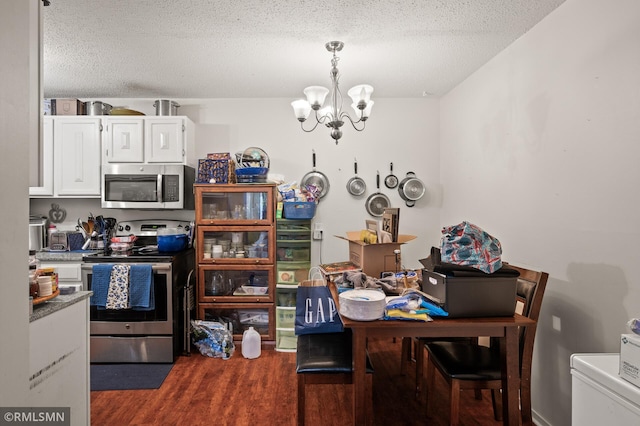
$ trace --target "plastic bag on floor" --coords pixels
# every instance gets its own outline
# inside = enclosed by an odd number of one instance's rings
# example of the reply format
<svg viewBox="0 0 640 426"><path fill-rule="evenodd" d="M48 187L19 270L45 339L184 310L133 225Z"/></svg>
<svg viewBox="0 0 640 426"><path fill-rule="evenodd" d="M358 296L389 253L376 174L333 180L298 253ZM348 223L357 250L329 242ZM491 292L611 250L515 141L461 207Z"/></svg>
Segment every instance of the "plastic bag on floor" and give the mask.
<svg viewBox="0 0 640 426"><path fill-rule="evenodd" d="M192 332L191 338L193 343L198 349L202 355L216 358L229 359L233 354L235 350L235 346L233 342L233 337L230 331L222 323L211 321L191 320Z"/></svg>

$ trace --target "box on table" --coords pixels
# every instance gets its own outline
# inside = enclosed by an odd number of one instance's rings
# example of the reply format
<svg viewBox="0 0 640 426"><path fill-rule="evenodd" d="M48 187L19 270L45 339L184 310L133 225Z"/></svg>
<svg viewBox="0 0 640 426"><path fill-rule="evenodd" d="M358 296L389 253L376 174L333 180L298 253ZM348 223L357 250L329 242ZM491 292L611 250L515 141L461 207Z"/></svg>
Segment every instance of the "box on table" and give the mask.
<svg viewBox="0 0 640 426"><path fill-rule="evenodd" d="M361 268L366 275L376 278L380 278L382 272L395 272L397 265L401 264L400 258L396 258L395 250L400 250L402 244L404 244L416 238L416 236L410 235L398 235L398 242L370 244L367 244L360 240L361 231L348 231L346 237L336 236L349 242L349 261Z"/></svg>
<svg viewBox="0 0 640 426"><path fill-rule="evenodd" d="M489 274L485 277L466 276L454 277L423 269L422 274L422 291L428 295L432 301L447 311L450 317L480 317L511 316L515 313L516 299L517 276L493 276Z"/></svg>
<svg viewBox="0 0 640 426"><path fill-rule="evenodd" d="M77 99L54 99L51 106L53 115L84 115L84 103Z"/></svg>
<svg viewBox="0 0 640 426"><path fill-rule="evenodd" d="M628 381L636 386L640 387L640 336L633 334L621 334L620 360L619 373L620 377Z"/></svg>

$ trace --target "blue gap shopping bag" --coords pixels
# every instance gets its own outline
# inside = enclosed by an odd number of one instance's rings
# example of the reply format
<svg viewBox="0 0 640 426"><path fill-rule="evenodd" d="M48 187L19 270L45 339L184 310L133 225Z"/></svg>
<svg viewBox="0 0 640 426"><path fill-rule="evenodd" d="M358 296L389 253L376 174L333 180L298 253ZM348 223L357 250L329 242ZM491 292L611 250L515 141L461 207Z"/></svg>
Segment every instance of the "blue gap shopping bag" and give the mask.
<svg viewBox="0 0 640 426"><path fill-rule="evenodd" d="M325 281L317 280L306 280L301 282L297 289L295 328L295 335L326 333L343 332L343 324L338 312L336 304Z"/></svg>

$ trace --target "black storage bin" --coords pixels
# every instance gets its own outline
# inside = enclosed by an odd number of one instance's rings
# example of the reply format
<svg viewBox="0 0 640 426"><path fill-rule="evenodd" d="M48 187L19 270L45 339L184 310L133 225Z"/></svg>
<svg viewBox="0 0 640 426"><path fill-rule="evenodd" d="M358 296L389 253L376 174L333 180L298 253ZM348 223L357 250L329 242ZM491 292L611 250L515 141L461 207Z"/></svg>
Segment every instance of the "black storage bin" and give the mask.
<svg viewBox="0 0 640 426"><path fill-rule="evenodd" d="M480 317L511 316L515 313L517 274L483 274L466 274L470 276L449 276L428 270L422 269L422 291L431 297L432 301L448 312L450 318L467 317Z"/></svg>

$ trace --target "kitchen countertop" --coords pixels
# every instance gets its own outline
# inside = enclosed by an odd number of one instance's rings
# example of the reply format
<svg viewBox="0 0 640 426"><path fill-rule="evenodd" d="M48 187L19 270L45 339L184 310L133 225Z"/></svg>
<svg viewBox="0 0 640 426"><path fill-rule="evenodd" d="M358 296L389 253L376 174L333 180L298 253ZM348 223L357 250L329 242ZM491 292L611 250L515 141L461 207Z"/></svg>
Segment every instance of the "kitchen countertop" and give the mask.
<svg viewBox="0 0 640 426"><path fill-rule="evenodd" d="M81 262L85 256L90 255L96 253L102 252L102 250L85 250L63 251L55 251L43 250L41 251L37 251L35 255L36 260L45 261L74 261Z"/></svg>
<svg viewBox="0 0 640 426"><path fill-rule="evenodd" d="M37 305L33 306L33 312L30 316L30 322L40 319L65 308L71 305L79 302L90 297L94 293L91 291L80 291L66 295L60 295L50 300Z"/></svg>

